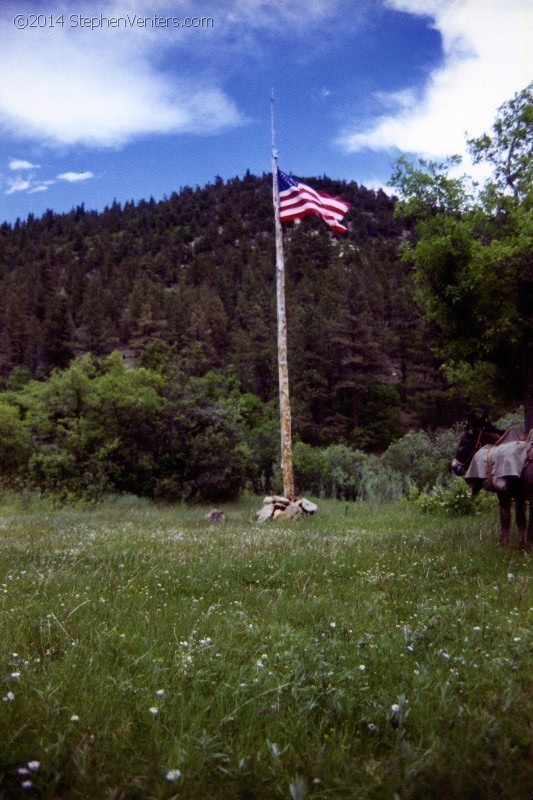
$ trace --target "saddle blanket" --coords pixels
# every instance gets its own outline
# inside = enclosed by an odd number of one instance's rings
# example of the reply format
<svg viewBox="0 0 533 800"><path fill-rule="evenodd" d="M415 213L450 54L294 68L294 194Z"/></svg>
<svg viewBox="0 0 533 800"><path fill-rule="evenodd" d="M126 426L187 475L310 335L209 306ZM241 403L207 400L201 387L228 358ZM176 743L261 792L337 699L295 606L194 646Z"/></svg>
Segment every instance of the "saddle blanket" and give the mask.
<svg viewBox="0 0 533 800"><path fill-rule="evenodd" d="M493 480L510 476L519 477L523 470L527 456L528 445L526 441L511 441L498 445L484 445L474 456L465 477L466 480L473 479Z"/></svg>
<svg viewBox="0 0 533 800"><path fill-rule="evenodd" d="M508 442L512 441L513 442L527 439L526 438L524 428L520 426L514 426L507 429L498 440L496 443L498 445ZM533 430L532 428L531 434L533 434Z"/></svg>

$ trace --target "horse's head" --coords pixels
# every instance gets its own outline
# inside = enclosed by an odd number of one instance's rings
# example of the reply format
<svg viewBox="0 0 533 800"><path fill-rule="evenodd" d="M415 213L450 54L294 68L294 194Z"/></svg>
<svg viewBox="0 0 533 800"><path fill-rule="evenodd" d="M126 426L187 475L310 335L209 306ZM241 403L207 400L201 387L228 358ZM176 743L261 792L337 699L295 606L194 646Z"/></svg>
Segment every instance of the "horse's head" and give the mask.
<svg viewBox="0 0 533 800"><path fill-rule="evenodd" d="M459 476L464 476L474 455L483 444L496 441L501 432L492 425L485 416L477 419L472 418L468 423L456 449L452 464L452 469L455 474Z"/></svg>

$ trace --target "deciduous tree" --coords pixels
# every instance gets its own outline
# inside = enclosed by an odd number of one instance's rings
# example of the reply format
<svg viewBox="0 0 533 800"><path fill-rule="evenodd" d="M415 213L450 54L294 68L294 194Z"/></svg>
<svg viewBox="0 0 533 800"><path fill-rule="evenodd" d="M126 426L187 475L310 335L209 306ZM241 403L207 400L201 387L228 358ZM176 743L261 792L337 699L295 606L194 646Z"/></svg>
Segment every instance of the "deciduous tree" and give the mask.
<svg viewBox="0 0 533 800"><path fill-rule="evenodd" d="M533 295L533 169L531 156L533 140L533 83L499 109L492 132L469 142L474 160L488 162L492 168L492 175L480 192L467 178L452 178L449 167L458 165L458 158L442 164L420 161L415 164L401 158L390 183L400 189L401 199L397 207L399 214L412 220L415 235L404 247L404 257L412 264L419 297L424 306L426 319L439 335L438 351L447 374L464 385L473 399L482 392L485 398L525 401L525 429L533 428L533 315L530 308Z"/></svg>

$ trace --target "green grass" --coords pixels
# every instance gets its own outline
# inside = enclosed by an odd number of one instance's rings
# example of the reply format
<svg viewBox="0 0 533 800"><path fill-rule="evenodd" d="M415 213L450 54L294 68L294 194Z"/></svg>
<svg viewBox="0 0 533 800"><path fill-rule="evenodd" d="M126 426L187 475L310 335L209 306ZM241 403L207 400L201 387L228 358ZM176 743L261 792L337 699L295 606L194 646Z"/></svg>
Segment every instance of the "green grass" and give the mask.
<svg viewBox="0 0 533 800"><path fill-rule="evenodd" d="M15 500L0 506L0 798L135 798L322 798L478 800L482 798L525 800L530 796L531 687L530 636L530 555L497 547L497 510L466 519L422 515L414 509L319 501L319 515L289 524L253 522L262 499L248 498L226 510L228 521L220 527L205 522L206 509L152 505L128 498L92 508L55 509Z"/></svg>

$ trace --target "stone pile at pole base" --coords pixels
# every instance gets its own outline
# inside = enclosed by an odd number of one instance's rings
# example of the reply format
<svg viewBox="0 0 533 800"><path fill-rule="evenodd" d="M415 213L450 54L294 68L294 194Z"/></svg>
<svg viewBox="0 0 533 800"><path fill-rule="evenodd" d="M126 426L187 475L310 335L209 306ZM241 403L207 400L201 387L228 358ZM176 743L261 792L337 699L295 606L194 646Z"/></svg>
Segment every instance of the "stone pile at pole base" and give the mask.
<svg viewBox="0 0 533 800"><path fill-rule="evenodd" d="M255 518L257 522L263 522L271 519L276 520L291 520L296 519L305 514L315 514L318 508L318 506L305 498L291 498L280 496L269 496L264 499L262 508L256 513Z"/></svg>

